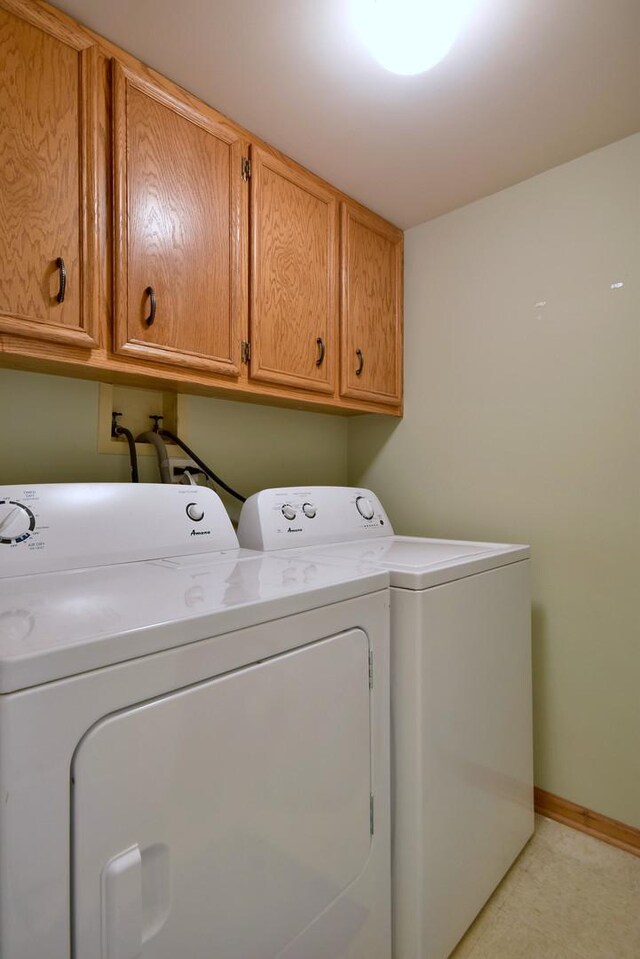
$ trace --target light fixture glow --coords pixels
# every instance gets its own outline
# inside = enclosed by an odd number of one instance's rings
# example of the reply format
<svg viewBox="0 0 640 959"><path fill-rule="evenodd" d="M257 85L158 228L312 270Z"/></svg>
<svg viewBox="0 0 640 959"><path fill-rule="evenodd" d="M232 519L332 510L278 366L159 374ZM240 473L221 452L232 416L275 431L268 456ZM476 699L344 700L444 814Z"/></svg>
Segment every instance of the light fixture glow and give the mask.
<svg viewBox="0 0 640 959"><path fill-rule="evenodd" d="M356 30L376 60L389 71L404 75L414 75L428 70L445 57L453 45L475 0L352 0L352 16Z"/></svg>

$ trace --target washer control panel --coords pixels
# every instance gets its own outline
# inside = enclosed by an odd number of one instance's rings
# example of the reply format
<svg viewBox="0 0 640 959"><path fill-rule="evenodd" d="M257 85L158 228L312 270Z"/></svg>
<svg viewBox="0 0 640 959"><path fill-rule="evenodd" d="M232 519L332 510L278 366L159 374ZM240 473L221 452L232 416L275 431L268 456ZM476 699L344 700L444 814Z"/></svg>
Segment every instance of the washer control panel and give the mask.
<svg viewBox="0 0 640 959"><path fill-rule="evenodd" d="M370 490L345 487L291 487L264 490L250 497L242 507L237 535L241 546L262 551L340 542L392 535L393 529L379 500Z"/></svg>
<svg viewBox="0 0 640 959"><path fill-rule="evenodd" d="M9 486L0 488L0 578L19 575L89 567L238 548L238 541L224 506L215 492L206 487L152 484L80 483L76 484L46 484L29 487Z"/></svg>

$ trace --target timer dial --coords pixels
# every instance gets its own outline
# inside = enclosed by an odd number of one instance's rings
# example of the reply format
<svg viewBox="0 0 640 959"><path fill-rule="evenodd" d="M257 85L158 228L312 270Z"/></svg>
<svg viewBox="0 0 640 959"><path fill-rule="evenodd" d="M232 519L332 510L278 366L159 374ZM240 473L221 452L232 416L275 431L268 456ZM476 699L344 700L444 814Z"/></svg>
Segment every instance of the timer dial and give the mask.
<svg viewBox="0 0 640 959"><path fill-rule="evenodd" d="M294 508L289 504L282 505L282 513L285 518L289 521L294 520L296 516L296 512Z"/></svg>
<svg viewBox="0 0 640 959"><path fill-rule="evenodd" d="M374 515L374 508L370 500L360 495L356 500L356 506L361 516L367 520L371 520Z"/></svg>
<svg viewBox="0 0 640 959"><path fill-rule="evenodd" d="M35 518L30 509L19 502L4 499L0 501L0 544L9 544L18 543L28 539L35 526Z"/></svg>
<svg viewBox="0 0 640 959"><path fill-rule="evenodd" d="M316 508L312 503L305 502L302 506L302 510L305 516L310 519L315 518L316 514Z"/></svg>

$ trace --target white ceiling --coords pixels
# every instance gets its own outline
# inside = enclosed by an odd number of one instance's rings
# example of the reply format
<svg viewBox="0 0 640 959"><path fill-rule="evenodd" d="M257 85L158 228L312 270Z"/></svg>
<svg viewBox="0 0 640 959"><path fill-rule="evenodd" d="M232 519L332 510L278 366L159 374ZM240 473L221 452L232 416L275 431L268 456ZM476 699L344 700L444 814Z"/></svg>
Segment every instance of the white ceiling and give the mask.
<svg viewBox="0 0 640 959"><path fill-rule="evenodd" d="M377 65L352 33L348 0L57 0L58 6L107 37L404 229L484 196L640 130L640 0L479 0L473 17L445 61L419 77L396 77Z"/></svg>

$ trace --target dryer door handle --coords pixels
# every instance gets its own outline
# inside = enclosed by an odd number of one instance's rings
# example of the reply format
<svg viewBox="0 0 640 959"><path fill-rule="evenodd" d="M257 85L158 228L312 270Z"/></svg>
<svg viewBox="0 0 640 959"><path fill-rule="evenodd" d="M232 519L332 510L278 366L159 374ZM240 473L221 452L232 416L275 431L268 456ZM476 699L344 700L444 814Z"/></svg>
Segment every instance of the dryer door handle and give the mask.
<svg viewBox="0 0 640 959"><path fill-rule="evenodd" d="M102 873L102 955L107 959L139 959L142 955L143 933L142 900L142 860L139 845L134 845L116 856L108 862Z"/></svg>

